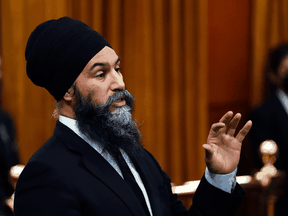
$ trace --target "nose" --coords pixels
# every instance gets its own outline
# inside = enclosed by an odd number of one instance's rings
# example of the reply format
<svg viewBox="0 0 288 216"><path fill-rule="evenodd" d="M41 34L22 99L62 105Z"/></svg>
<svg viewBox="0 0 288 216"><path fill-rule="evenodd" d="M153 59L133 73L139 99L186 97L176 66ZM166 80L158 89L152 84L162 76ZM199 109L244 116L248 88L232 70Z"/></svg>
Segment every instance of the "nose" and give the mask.
<svg viewBox="0 0 288 216"><path fill-rule="evenodd" d="M117 71L113 70L112 75L112 81L111 88L113 91L119 89L125 89L125 85L122 74L119 72L115 72Z"/></svg>

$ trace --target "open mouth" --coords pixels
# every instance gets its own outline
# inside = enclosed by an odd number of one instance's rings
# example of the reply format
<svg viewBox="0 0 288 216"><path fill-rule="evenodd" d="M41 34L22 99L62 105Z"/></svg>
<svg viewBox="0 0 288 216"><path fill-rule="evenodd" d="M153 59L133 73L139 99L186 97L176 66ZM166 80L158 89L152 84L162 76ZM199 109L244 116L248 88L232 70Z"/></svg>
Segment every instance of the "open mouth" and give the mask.
<svg viewBox="0 0 288 216"><path fill-rule="evenodd" d="M122 107L122 106L126 105L125 96L121 97L119 99L112 103L112 106L118 107Z"/></svg>
<svg viewBox="0 0 288 216"><path fill-rule="evenodd" d="M122 107L126 105L125 96L119 98L111 104L110 110L112 113L115 109L116 108Z"/></svg>
<svg viewBox="0 0 288 216"><path fill-rule="evenodd" d="M124 100L125 98L125 96L122 97L117 100L116 101L116 102L120 102Z"/></svg>

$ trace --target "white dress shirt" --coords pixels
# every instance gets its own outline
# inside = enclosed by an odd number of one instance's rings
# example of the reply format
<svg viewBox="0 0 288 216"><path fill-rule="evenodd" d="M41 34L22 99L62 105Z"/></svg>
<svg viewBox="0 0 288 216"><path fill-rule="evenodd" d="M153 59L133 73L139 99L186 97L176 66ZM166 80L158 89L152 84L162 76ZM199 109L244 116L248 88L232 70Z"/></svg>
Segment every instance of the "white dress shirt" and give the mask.
<svg viewBox="0 0 288 216"><path fill-rule="evenodd" d="M282 90L278 89L277 88L276 95L280 101L283 107L287 114L288 116L288 98L287 94L285 94Z"/></svg>

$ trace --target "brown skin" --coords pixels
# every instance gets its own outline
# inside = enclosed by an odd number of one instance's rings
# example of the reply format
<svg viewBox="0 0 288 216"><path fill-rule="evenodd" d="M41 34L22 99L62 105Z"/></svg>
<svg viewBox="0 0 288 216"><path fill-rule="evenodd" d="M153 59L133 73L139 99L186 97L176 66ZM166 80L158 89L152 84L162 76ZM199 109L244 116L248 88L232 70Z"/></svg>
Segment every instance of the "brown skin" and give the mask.
<svg viewBox="0 0 288 216"><path fill-rule="evenodd" d="M252 121L248 121L244 127L243 127L235 138L234 134L237 126L240 120L241 116L240 114L236 114L232 120L233 113L230 111L223 116L218 123L213 124L208 136L207 144L202 145L206 153L205 161L209 170L214 173L219 174L226 174L235 170L239 162L242 142L252 125ZM125 88L125 84L123 80L123 77L119 70L120 64L119 58L113 49L105 46L101 51L96 54L88 63L78 77L75 82L78 89L83 96L83 97L87 99L88 95L91 95L93 104L102 105L108 100L109 96L113 95L115 90ZM59 103L60 110L60 114L71 118L75 119L74 106L75 100L73 88L70 88ZM111 109L113 112L113 107L120 106L116 103L112 105ZM96 67L94 63L98 64Z"/></svg>
<svg viewBox="0 0 288 216"><path fill-rule="evenodd" d="M107 102L108 98L113 95L115 90L120 89L125 89L125 84L123 80L123 77L120 71L120 59L117 55L114 50L106 46L93 57L87 64L76 80L75 83L77 88L85 99L87 99L89 93L92 97L92 102L99 106ZM75 119L75 114L73 109L75 101L74 93L74 89L71 87L60 101L59 105L60 109L60 114L71 118ZM111 111L113 111L113 107L119 106L116 103L111 106Z"/></svg>
<svg viewBox="0 0 288 216"><path fill-rule="evenodd" d="M202 145L205 150L205 161L208 168L210 172L218 174L226 174L230 173L235 170L239 163L242 144L245 137L251 128L252 126L252 121L248 121L235 137L235 132L238 124L241 118L241 114L237 113L233 118L233 112L229 111L221 118L219 122L212 125L207 139L207 144Z"/></svg>

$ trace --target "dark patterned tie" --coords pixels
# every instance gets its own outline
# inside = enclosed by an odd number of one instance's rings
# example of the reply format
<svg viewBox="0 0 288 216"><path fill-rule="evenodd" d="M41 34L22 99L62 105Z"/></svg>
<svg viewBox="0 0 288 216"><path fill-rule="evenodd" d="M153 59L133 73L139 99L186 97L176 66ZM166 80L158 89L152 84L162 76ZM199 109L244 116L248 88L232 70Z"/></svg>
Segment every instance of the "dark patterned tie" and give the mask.
<svg viewBox="0 0 288 216"><path fill-rule="evenodd" d="M144 197L142 192L137 183L131 171L122 155L120 151L118 150L117 154L117 158L118 164L120 168L125 181L130 187L138 199L147 216L150 216L150 212L149 211Z"/></svg>

